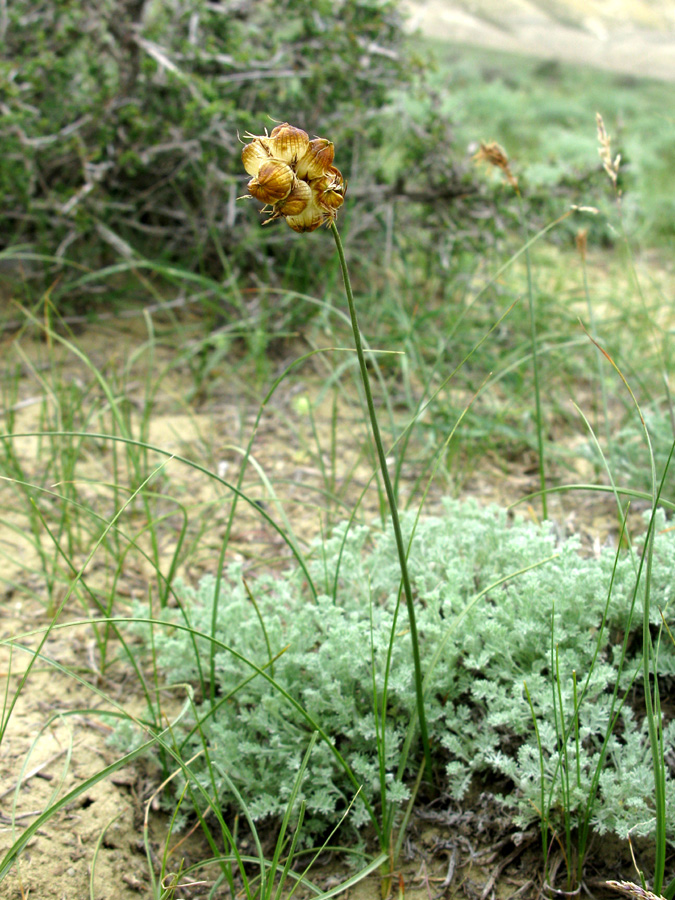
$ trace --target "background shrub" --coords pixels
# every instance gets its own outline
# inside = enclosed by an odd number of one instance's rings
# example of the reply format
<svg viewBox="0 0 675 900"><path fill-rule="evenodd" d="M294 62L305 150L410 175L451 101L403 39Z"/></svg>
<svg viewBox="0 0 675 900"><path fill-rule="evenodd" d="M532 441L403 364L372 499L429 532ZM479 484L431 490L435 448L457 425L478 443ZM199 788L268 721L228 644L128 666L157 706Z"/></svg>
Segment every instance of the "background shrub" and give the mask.
<svg viewBox="0 0 675 900"><path fill-rule="evenodd" d="M26 243L55 256L68 255L93 268L138 254L221 277L240 267L256 269L261 279L280 278L288 267L309 273L316 285L317 242L296 242L286 228L260 229L258 208L235 201L246 190L238 133L272 127L280 115L310 132L328 136L338 145L338 163L354 180L352 215L357 217L360 204L378 205L383 185L368 187L368 179L382 175L391 184L423 150L418 135L395 161L377 154L392 141L391 127L401 110L388 109L394 89L411 85L419 68L404 45L401 16L394 0L260 0L254 4L238 0L170 2L131 0L84 5L68 0L23 2L10 5L0 66L0 97L2 101L0 180L4 200L0 223L5 242Z"/></svg>

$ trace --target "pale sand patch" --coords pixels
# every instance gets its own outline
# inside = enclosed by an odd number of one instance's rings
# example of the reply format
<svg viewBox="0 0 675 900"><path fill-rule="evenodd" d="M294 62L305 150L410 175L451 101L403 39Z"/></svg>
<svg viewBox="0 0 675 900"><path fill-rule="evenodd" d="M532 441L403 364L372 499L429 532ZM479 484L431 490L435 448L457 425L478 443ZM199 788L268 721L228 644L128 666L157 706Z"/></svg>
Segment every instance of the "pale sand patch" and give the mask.
<svg viewBox="0 0 675 900"><path fill-rule="evenodd" d="M675 81L675 4L624 0L605 2L598 0L559 0L555 2L530 3L525 0L509 0L499 3L486 0L470 3L458 3L451 0L404 0L403 4L409 13L408 28L437 39L581 64L635 76Z"/></svg>

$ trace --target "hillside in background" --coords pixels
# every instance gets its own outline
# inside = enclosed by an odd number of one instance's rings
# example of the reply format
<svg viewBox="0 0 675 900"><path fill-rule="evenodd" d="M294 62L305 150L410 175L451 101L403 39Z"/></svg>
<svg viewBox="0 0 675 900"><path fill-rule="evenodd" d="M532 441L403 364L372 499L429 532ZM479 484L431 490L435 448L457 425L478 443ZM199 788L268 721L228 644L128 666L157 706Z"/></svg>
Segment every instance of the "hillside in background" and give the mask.
<svg viewBox="0 0 675 900"><path fill-rule="evenodd" d="M405 4L410 14L409 27L437 39L579 63L629 75L675 81L675 4L663 0L545 0L530 3L525 0L472 0L468 2L453 0L406 0Z"/></svg>

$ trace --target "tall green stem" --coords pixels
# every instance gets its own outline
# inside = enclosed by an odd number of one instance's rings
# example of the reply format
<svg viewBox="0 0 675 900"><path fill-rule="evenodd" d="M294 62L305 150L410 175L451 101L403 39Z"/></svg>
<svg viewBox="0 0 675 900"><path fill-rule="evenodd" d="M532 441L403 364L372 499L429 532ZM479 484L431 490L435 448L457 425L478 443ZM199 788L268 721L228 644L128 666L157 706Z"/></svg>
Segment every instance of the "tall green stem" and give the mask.
<svg viewBox="0 0 675 900"><path fill-rule="evenodd" d="M600 385L605 437L608 449L610 468L614 471L614 444L611 433L609 417L609 408L606 383L603 373L603 366L601 354L597 354L598 381ZM599 340L589 288L587 267L585 251L581 253L584 291L588 310L590 334L597 345ZM599 431L598 423L596 417L596 431Z"/></svg>
<svg viewBox="0 0 675 900"><path fill-rule="evenodd" d="M654 774L654 795L656 830L653 889L657 896L661 895L665 872L666 830L666 806L664 753L662 729L662 720L656 664L652 665L654 657L650 631L650 592L652 572L654 525L654 517L656 510L654 506L647 539L645 583L643 609L643 674L646 714Z"/></svg>
<svg viewBox="0 0 675 900"><path fill-rule="evenodd" d="M525 241L525 255L526 263L531 344L532 350L535 402L538 452L538 464L540 480L543 519L547 520L547 502L543 429L543 419L541 405L539 369L537 346L536 322L534 302L534 293L531 262L529 250L529 235L521 193L516 189L518 199L521 222Z"/></svg>
<svg viewBox="0 0 675 900"><path fill-rule="evenodd" d="M431 758L424 704L423 685L415 611L407 564L407 557L394 493L388 471L387 463L374 405L351 284L342 242L336 224L332 222L331 227L340 262L348 304L356 351L381 473L388 501L399 561L404 594L408 613L414 669L417 711L426 767L430 779L432 777Z"/></svg>

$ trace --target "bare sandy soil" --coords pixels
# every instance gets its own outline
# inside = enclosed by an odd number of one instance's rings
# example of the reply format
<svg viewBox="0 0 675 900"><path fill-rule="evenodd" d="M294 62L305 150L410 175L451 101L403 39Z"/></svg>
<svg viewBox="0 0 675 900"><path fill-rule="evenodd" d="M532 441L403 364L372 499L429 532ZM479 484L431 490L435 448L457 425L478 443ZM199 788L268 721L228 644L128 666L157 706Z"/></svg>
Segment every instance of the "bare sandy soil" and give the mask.
<svg viewBox="0 0 675 900"><path fill-rule="evenodd" d="M669 1L637 2L633 0L562 0L558 2L528 2L524 0L477 0L460 4L451 0L404 0L410 15L409 27L437 40L483 47L592 66L633 76L675 81L675 4Z"/></svg>

